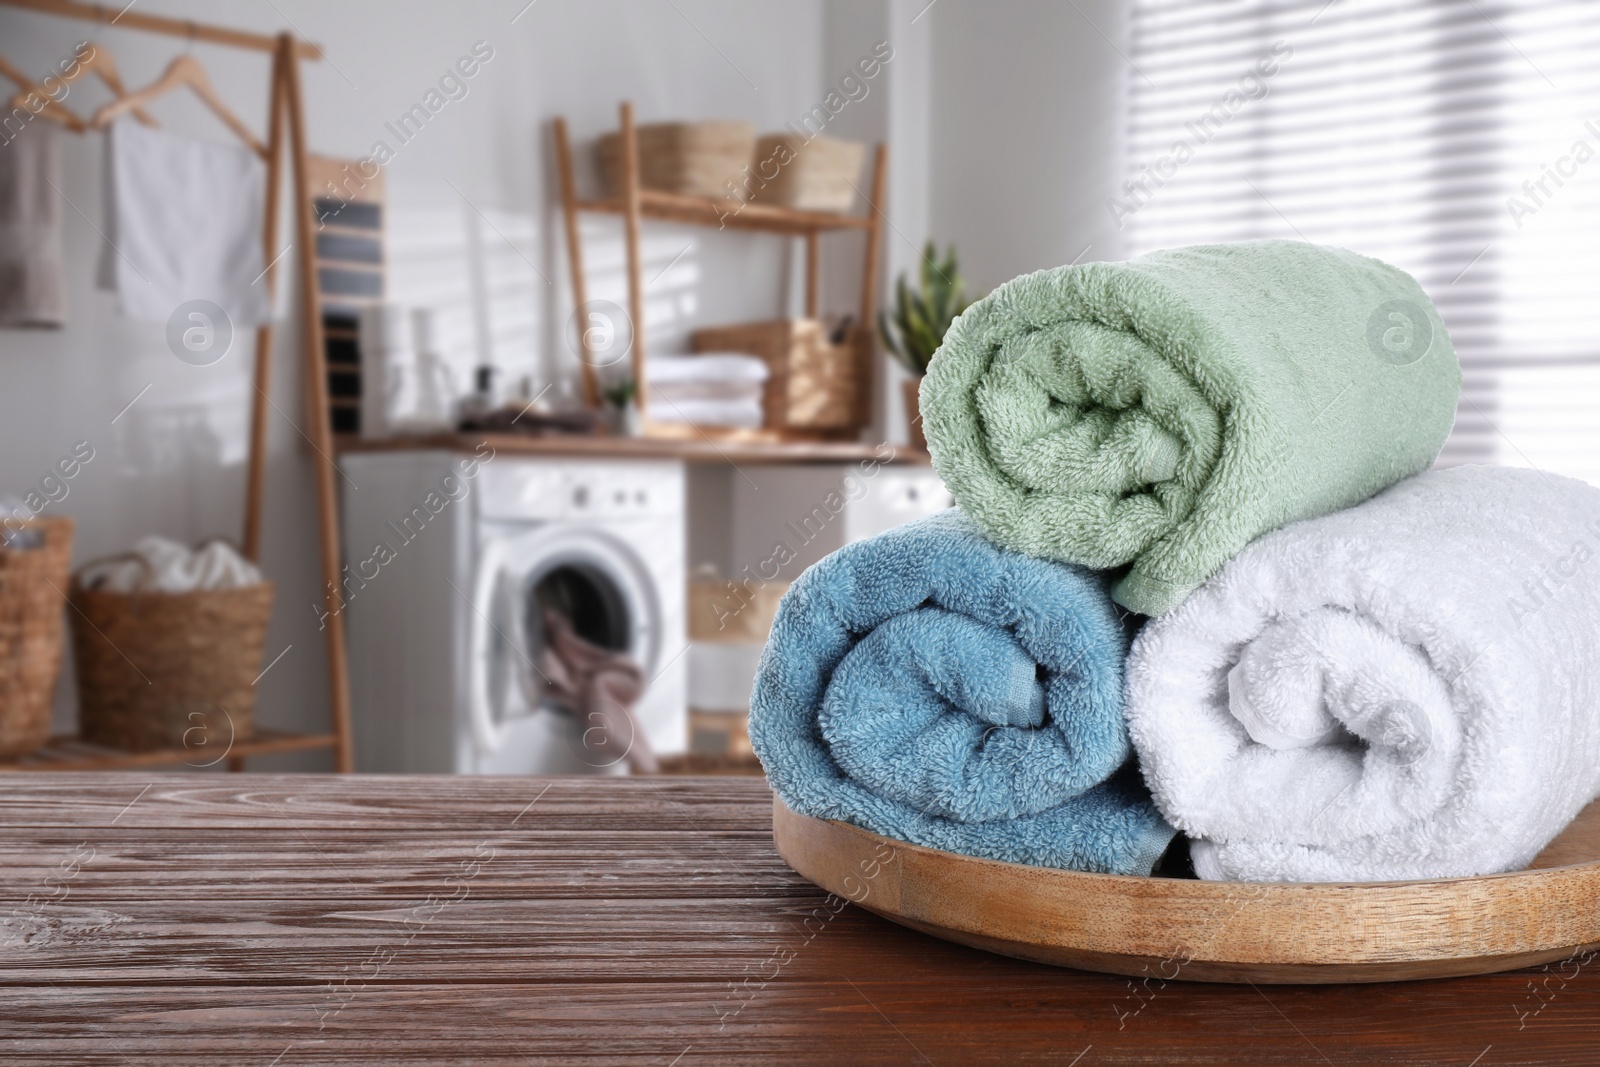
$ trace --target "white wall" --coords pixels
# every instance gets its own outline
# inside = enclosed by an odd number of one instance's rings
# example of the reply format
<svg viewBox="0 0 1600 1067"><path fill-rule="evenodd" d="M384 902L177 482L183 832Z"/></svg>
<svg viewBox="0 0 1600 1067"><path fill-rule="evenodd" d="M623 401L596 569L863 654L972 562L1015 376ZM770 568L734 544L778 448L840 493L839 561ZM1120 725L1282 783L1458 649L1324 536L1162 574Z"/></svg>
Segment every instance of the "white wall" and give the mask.
<svg viewBox="0 0 1600 1067"><path fill-rule="evenodd" d="M1117 0L1016 0L1000 5L972 0L941 0L932 10L932 65L931 234L941 245L954 241L970 288L981 293L1019 274L1072 262L1121 259L1121 246L1104 204L1122 177L1121 143L1124 89L1128 76L1125 14Z"/></svg>
<svg viewBox="0 0 1600 1067"><path fill-rule="evenodd" d="M270 32L289 26L326 47L327 62L303 64L311 148L322 154L364 156L380 138L397 151L387 170L393 204L396 297L461 300L469 270L482 277L494 358L513 376L570 374L574 365L561 331L569 305L554 207L547 120L565 114L585 161L587 142L615 124L617 101L631 98L640 120L739 116L770 130L812 108L822 88L823 9L820 0L744 3L680 0L670 4L541 0L522 11L512 2L317 3L310 0L155 0L139 10ZM209 368L187 366L166 351L162 325L123 320L91 282L99 250L101 138L67 136L65 146L70 323L61 331L0 331L0 494L23 492L78 440L90 441L97 455L52 512L78 520L77 561L122 550L146 532L192 541L218 534L239 536L249 363L246 343ZM261 682L260 719L274 727L319 729L326 721L324 660L311 606L319 596L309 450L302 438L298 344L293 327L283 330L276 348L264 564L279 596L267 655L293 647ZM657 350L680 343L690 324L779 315L794 282L780 240L652 225L645 246L650 321ZM90 34L114 54L128 84L146 85L185 44L178 40L0 9L0 50L15 64L41 75ZM480 39L495 50L465 97L450 103L403 148L384 129ZM193 48L225 100L250 122L266 113L267 57L200 44ZM228 135L190 99L174 97L152 107L167 128L222 139ZM594 295L621 299L620 275L608 287L598 275L621 254L596 246ZM76 85L64 102L84 114L108 99L101 85ZM483 345L467 320L458 339L463 373ZM70 668L57 695L62 725L71 706ZM112 420L148 384L150 388L126 414Z"/></svg>

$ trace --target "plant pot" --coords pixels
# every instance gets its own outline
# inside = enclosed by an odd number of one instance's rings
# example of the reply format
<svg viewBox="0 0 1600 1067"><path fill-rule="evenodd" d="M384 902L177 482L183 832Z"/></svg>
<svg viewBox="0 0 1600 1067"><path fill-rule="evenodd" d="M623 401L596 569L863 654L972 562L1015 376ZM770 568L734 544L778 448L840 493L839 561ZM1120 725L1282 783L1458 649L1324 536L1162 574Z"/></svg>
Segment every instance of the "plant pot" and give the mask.
<svg viewBox="0 0 1600 1067"><path fill-rule="evenodd" d="M639 408L631 401L622 407L612 406L608 408L608 418L612 436L635 438L643 434L643 422Z"/></svg>
<svg viewBox="0 0 1600 1067"><path fill-rule="evenodd" d="M920 410L919 394L922 378L918 377L904 380L902 384L905 412L908 424L908 439L910 446L923 451L927 451L927 443L924 435Z"/></svg>

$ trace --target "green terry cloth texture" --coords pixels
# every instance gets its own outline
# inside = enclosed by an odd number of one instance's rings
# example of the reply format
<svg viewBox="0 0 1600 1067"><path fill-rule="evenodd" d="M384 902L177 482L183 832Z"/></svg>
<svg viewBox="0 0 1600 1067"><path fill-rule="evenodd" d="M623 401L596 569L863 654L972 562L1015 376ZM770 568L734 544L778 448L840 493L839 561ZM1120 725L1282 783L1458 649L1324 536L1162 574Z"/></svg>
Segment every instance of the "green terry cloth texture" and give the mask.
<svg viewBox="0 0 1600 1067"><path fill-rule="evenodd" d="M1431 465L1452 427L1460 386L1460 370L1450 339L1430 300L1411 276L1382 262L1338 249L1277 240L1164 250L1130 261L1054 268L1011 280L972 306L953 323L921 386L921 413L934 465L964 511L996 542L1023 553L1104 570L1132 565L1114 588L1114 600L1132 611L1155 616L1171 610L1256 536L1287 523L1346 508Z"/></svg>

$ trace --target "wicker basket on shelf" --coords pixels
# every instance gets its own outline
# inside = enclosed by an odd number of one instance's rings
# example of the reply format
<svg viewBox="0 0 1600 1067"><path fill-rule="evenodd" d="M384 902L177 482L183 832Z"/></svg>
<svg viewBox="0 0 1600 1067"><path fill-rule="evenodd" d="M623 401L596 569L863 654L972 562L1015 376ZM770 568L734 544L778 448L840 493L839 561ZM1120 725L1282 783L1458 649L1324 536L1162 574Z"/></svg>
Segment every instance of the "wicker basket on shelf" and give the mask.
<svg viewBox="0 0 1600 1067"><path fill-rule="evenodd" d="M254 736L255 682L262 668L273 594L270 581L237 588L176 593L144 590L125 592L87 588L75 579L72 591L74 648L78 678L80 731L85 741L125 750L182 749L205 754L224 753L233 742Z"/></svg>
<svg viewBox="0 0 1600 1067"><path fill-rule="evenodd" d="M789 133L762 136L756 147L755 174L765 182L756 195L756 201L799 210L839 213L847 212L854 202L866 153L866 144L816 137L808 140Z"/></svg>
<svg viewBox="0 0 1600 1067"><path fill-rule="evenodd" d="M843 342L833 344L822 322L812 319L787 319L699 329L690 336L693 352L734 352L755 355L766 361L769 372L763 395L764 425L771 429L808 431L837 434L853 432L864 424L860 371L862 360L860 330L851 329Z"/></svg>
<svg viewBox="0 0 1600 1067"><path fill-rule="evenodd" d="M8 544L0 542L0 761L22 757L42 747L49 738L54 688L62 661L64 594L68 583L73 526L70 519L34 519L7 525L14 535Z"/></svg>
<svg viewBox="0 0 1600 1067"><path fill-rule="evenodd" d="M693 196L726 197L734 194L729 188L730 181L741 196L745 168L751 164L755 147L755 127L744 122L712 121L696 123L670 123L643 125L636 127L640 182L644 188ZM621 154L619 133L610 133L599 139L598 151L602 177L609 196L620 195Z"/></svg>

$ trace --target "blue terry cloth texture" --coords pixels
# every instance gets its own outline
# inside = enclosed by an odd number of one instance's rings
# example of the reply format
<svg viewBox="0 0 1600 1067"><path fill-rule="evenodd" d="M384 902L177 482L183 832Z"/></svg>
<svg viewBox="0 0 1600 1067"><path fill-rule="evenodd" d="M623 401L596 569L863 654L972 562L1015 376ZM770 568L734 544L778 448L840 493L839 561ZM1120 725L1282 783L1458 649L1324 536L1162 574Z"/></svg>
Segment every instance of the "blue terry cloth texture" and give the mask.
<svg viewBox="0 0 1600 1067"><path fill-rule="evenodd" d="M1147 876L1175 833L1153 806L1137 775L1113 775L1132 755L1122 713L1123 665L1129 642L1110 599L1107 579L1074 565L1026 557L989 543L962 512L954 509L847 546L806 570L781 601L755 683L750 716L751 741L774 789L791 809L810 816L845 821L880 834L937 849L1039 866Z"/></svg>

